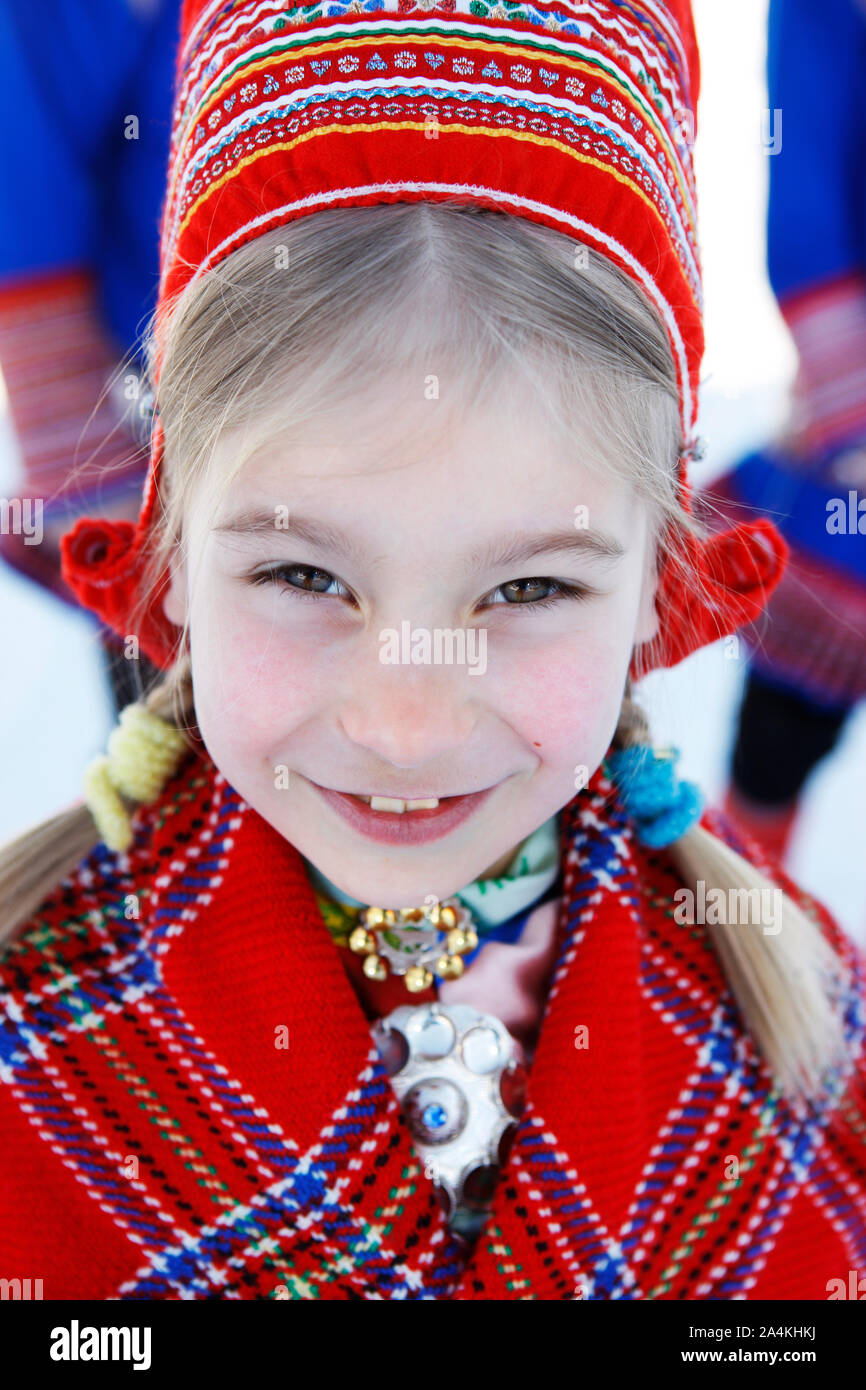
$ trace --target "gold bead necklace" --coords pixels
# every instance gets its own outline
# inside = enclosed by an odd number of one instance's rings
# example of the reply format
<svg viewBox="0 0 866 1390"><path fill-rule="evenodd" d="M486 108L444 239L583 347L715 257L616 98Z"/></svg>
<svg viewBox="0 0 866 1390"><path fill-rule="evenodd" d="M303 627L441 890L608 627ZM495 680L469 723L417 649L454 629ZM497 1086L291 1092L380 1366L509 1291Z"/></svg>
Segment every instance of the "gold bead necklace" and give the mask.
<svg viewBox="0 0 866 1390"><path fill-rule="evenodd" d="M370 906L358 912L357 923L348 935L348 948L364 957L362 969L370 980L383 981L393 974L402 977L408 993L417 993L429 988L436 979L456 979L464 973L465 965L463 957L475 950L479 943L479 936L471 913L456 896L441 903L433 899L422 907L392 909Z"/></svg>

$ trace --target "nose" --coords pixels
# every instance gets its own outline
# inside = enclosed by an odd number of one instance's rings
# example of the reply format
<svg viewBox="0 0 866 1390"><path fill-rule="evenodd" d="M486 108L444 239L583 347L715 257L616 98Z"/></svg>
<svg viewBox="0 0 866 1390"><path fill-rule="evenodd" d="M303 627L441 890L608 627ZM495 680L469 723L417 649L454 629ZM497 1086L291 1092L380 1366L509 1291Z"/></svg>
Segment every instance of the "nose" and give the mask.
<svg viewBox="0 0 866 1390"><path fill-rule="evenodd" d="M351 696L344 702L340 717L343 730L353 742L395 767L419 769L451 760L452 771L457 770L454 758L467 745L478 718L478 706L471 687L474 683L465 667L396 665L375 664L356 672L357 682Z"/></svg>

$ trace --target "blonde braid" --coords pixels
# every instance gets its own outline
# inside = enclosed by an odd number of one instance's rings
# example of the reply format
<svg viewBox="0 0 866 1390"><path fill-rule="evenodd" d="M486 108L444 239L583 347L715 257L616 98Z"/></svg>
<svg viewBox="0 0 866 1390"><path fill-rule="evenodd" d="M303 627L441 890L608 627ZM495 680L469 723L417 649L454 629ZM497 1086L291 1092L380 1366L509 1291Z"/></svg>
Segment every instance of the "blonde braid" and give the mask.
<svg viewBox="0 0 866 1390"><path fill-rule="evenodd" d="M138 804L146 804L156 799L189 747L188 739L182 731L139 703L133 703L122 710L119 723L108 738L108 753L92 760L85 769L83 781L84 799L103 842L113 851L124 852L131 845L133 837L130 812L121 797Z"/></svg>
<svg viewBox="0 0 866 1390"><path fill-rule="evenodd" d="M634 697L632 682L628 678L625 687L619 718L613 740L615 747L622 749L643 744L651 744L649 723L645 712Z"/></svg>
<svg viewBox="0 0 866 1390"><path fill-rule="evenodd" d="M849 971L818 918L781 891L778 915L775 911L771 930L746 922L707 923L707 933L748 1030L767 1063L781 1092L792 1102L822 1100L838 1090L853 1061L845 1036L844 1009L853 985ZM738 897L742 891L763 893L776 887L774 881L722 840L697 823L667 848L683 884L694 891L702 879L708 898L715 892ZM652 743L648 718L638 703L628 680L613 743L620 748Z"/></svg>

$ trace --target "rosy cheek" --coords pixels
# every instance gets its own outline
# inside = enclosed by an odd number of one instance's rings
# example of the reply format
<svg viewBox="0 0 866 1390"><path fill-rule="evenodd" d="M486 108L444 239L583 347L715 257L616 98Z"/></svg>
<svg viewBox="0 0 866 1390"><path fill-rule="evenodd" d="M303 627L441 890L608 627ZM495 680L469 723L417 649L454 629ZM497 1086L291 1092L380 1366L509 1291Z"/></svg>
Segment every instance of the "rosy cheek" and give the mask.
<svg viewBox="0 0 866 1390"><path fill-rule="evenodd" d="M613 643L601 637L581 637L579 644L572 638L534 651L510 652L497 702L504 718L529 746L540 749L538 755L544 763L553 763L560 757L568 758L577 749L594 747L618 712L622 693L620 681L621 654Z"/></svg>
<svg viewBox="0 0 866 1390"><path fill-rule="evenodd" d="M192 634L193 678L204 739L238 748L260 749L282 739L324 707L329 681L327 655L322 643L313 643L282 625L237 606L214 603L198 622L193 611Z"/></svg>

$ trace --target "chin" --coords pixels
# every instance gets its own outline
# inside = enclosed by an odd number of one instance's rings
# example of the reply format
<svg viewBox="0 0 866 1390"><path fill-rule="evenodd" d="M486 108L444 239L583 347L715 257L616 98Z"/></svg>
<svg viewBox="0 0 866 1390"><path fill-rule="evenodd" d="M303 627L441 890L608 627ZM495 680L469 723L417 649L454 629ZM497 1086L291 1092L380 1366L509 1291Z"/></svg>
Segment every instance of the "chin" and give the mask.
<svg viewBox="0 0 866 1390"><path fill-rule="evenodd" d="M426 898L443 901L464 887L470 880L470 876L456 880L450 875L446 881L437 882L430 873L385 872L373 870L369 872L346 870L344 861L337 872L330 872L327 866L312 860L320 871L344 892L366 904L390 908L416 907L423 906Z"/></svg>

